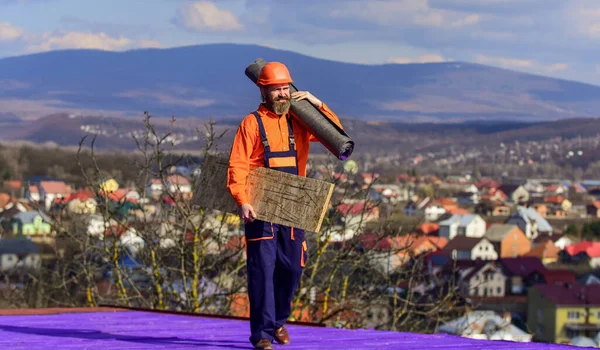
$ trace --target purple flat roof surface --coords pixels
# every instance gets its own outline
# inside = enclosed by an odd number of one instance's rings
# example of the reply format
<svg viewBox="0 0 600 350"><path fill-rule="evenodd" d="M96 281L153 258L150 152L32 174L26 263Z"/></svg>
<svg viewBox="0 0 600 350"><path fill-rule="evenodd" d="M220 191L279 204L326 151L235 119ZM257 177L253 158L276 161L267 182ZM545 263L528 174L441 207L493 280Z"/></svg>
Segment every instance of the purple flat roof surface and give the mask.
<svg viewBox="0 0 600 350"><path fill-rule="evenodd" d="M249 334L249 325L248 321L178 315L152 312L122 311L120 312L91 312L36 315L0 316L0 349L54 349L102 349L190 349L194 348L211 349L253 349L248 340ZM475 340L451 335L431 335L371 330L351 330L293 325L288 325L292 344L284 345L274 344L275 349L468 349L575 349L570 346L549 344Z"/></svg>

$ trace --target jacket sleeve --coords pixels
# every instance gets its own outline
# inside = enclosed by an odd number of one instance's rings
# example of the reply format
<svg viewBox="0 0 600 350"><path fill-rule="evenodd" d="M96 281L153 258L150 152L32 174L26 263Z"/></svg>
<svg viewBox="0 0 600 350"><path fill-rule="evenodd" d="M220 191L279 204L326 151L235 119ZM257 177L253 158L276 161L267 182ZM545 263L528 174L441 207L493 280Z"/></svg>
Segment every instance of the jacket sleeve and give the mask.
<svg viewBox="0 0 600 350"><path fill-rule="evenodd" d="M250 168L250 160L256 141L256 123L252 123L250 118L245 118L240 125L234 138L230 154L227 181L227 187L229 191L238 205L249 203L246 193L246 181Z"/></svg>
<svg viewBox="0 0 600 350"><path fill-rule="evenodd" d="M332 121L339 127L343 130L343 127L337 115L323 102L321 107L319 108L323 113L326 116ZM313 142L318 142L318 140L315 136L311 134L310 137L310 141Z"/></svg>

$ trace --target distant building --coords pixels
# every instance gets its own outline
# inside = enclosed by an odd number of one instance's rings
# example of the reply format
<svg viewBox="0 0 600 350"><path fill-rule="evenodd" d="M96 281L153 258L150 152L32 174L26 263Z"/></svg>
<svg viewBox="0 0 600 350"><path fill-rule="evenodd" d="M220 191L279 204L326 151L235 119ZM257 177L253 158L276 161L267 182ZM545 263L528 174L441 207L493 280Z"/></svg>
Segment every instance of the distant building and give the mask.
<svg viewBox="0 0 600 350"><path fill-rule="evenodd" d="M540 215L534 208L529 208L521 206L518 206L516 211L512 214L506 222L506 224L516 225L524 232L527 238L534 239L540 235L544 234L547 235L551 235L553 230L552 226L548 222L545 218Z"/></svg>
<svg viewBox="0 0 600 350"><path fill-rule="evenodd" d="M527 320L528 326L535 335L534 340L553 343L569 343L574 338L581 336L593 338L598 336L600 329L600 284L584 285L574 283L561 285L551 284L538 284L528 290L528 307Z"/></svg>
<svg viewBox="0 0 600 350"><path fill-rule="evenodd" d="M444 237L450 240L457 236L478 237L483 237L486 230L486 223L479 215L473 214L466 215L456 214L446 220L439 222L440 229L439 230L439 236Z"/></svg>

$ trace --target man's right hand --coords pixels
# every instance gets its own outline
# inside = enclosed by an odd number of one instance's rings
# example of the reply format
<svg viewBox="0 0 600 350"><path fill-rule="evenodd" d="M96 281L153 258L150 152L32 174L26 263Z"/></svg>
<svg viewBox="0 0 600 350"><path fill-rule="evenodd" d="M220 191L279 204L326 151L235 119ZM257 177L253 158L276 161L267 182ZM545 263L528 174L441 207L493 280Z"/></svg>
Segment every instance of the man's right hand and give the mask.
<svg viewBox="0 0 600 350"><path fill-rule="evenodd" d="M246 203L241 206L241 218L245 223L252 222L253 222L256 217L256 215L253 208L251 204L247 203Z"/></svg>

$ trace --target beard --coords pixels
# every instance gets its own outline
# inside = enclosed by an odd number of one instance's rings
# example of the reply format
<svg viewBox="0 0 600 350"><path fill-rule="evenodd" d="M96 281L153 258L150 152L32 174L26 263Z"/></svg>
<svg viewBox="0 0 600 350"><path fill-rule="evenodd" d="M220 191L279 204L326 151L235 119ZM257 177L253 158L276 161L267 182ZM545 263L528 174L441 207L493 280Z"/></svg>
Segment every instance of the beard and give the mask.
<svg viewBox="0 0 600 350"><path fill-rule="evenodd" d="M267 101L267 107L276 114L279 115L283 115L288 113L291 105L291 99L289 98L279 98L281 99Z"/></svg>

